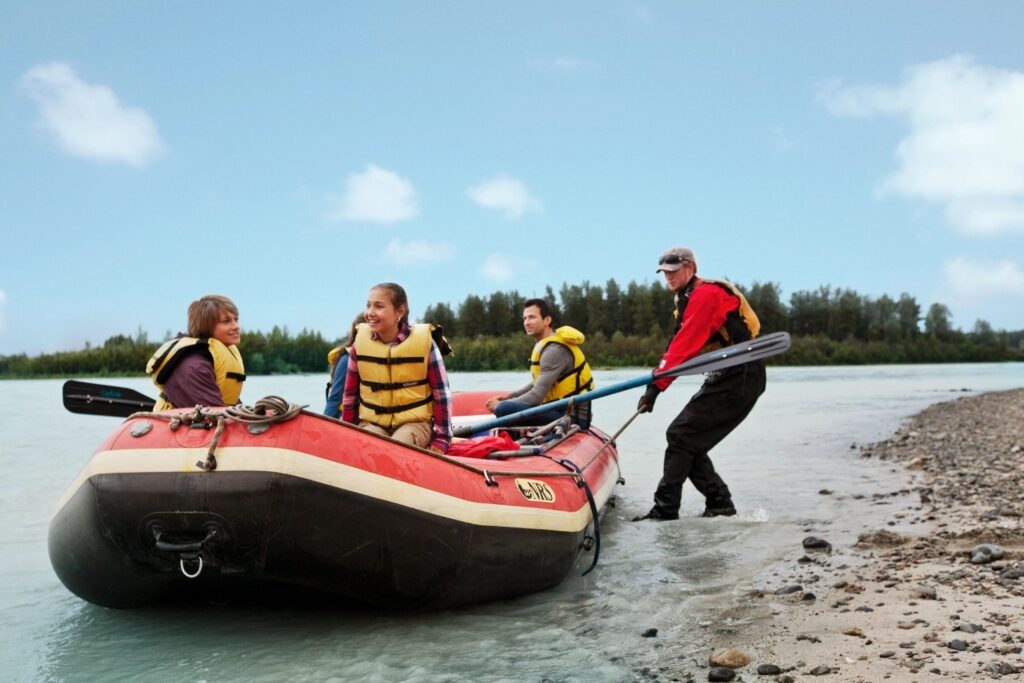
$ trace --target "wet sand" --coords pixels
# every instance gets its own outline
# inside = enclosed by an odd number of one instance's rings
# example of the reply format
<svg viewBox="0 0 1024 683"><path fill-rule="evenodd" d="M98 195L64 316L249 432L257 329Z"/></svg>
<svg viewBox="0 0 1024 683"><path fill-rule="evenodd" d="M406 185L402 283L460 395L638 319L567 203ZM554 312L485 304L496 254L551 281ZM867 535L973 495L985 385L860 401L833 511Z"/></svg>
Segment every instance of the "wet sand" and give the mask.
<svg viewBox="0 0 1024 683"><path fill-rule="evenodd" d="M851 547L832 547L827 537L808 527L806 537L793 539L795 560L763 577L755 589L742 593L733 607L711 629L709 655L732 648L723 671L706 662L661 672L666 680L756 680L901 681L1023 679L1024 670L1024 389L961 398L928 407L883 442L859 448L851 457L882 459L905 474L905 489L877 492L874 497L880 504L893 504L893 512L884 529L866 529ZM843 492L822 490L821 495L843 496Z"/></svg>

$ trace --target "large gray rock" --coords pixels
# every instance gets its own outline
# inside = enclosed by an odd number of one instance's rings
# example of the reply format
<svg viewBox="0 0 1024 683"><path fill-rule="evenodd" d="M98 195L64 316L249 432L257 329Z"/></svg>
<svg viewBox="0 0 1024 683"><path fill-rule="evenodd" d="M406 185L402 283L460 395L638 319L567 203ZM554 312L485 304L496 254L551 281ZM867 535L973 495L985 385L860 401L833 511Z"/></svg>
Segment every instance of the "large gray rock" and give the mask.
<svg viewBox="0 0 1024 683"><path fill-rule="evenodd" d="M971 554L971 562L975 564L985 564L1002 558L1004 554L1004 550L1001 546L993 544L979 544L972 549Z"/></svg>

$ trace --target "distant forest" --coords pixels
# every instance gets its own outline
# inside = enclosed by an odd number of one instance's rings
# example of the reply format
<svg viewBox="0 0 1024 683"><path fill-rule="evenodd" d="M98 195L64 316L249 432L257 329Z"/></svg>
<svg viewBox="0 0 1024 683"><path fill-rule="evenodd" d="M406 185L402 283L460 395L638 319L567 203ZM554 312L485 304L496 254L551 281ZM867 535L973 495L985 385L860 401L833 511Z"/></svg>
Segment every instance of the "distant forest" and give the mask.
<svg viewBox="0 0 1024 683"><path fill-rule="evenodd" d="M793 337L792 349L767 361L776 365L835 365L1011 361L1024 361L1024 331L995 330L985 321L977 320L969 331L953 328L949 308L934 302L926 310L909 294L872 298L847 289L822 286L815 291L797 291L784 303L777 283L757 283L741 288L761 320L762 332L789 331ZM555 306L555 325L570 325L586 333L585 353L593 367L653 366L660 358L674 325L672 292L657 281L650 285L630 282L624 289L613 278L604 285L563 285L557 294L548 286L545 298ZM470 295L455 307L440 302L411 317L443 326L455 353L445 361L449 371L524 370L533 343L521 328L522 302L528 298L515 291L497 291L486 297ZM30 357L24 354L0 356L0 378L140 375L160 341L150 341L141 329L134 335L116 335L99 346ZM243 330L241 349L249 375L326 372L326 353L342 341L325 339L320 332L305 330L293 335L285 328L275 327L269 332Z"/></svg>

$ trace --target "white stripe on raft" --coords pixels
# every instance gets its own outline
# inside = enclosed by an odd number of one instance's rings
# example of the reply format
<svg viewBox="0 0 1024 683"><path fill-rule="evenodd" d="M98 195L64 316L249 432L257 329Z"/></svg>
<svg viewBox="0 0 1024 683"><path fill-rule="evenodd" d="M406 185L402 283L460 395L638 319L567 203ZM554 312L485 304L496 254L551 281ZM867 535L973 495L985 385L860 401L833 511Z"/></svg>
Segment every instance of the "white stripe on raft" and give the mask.
<svg viewBox="0 0 1024 683"><path fill-rule="evenodd" d="M97 452L89 461L73 482L56 507L54 517L90 477L106 474L159 473L189 473L198 476L213 476L225 472L263 472L294 476L431 514L474 525L544 530L575 533L585 529L592 519L586 498L577 510L568 512L510 505L472 502L391 478L290 449L255 447L225 447L217 450L217 471L210 473L197 471L195 462L205 460L207 449L202 448L130 449ZM619 478L612 471L593 494L598 510L602 509ZM514 486L511 476L496 477L507 493Z"/></svg>

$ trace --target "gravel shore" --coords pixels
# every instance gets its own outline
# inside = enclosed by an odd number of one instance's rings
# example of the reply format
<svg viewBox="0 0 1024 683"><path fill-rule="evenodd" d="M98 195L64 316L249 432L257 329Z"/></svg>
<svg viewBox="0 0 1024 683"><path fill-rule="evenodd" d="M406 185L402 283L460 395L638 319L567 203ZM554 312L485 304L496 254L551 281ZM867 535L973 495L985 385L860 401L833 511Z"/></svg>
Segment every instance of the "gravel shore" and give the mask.
<svg viewBox="0 0 1024 683"><path fill-rule="evenodd" d="M911 419L889 439L860 449L859 457L881 459L906 472L906 489L876 493L876 498L899 500L885 529L866 529L852 547L833 547L827 538L810 535L793 541L804 554L792 565L772 576L765 585L742 596L732 618L742 625L734 630L720 629L713 639L710 668L676 672L676 680L790 681L803 680L845 681L1020 680L1024 674L1024 389L961 398L934 405Z"/></svg>

